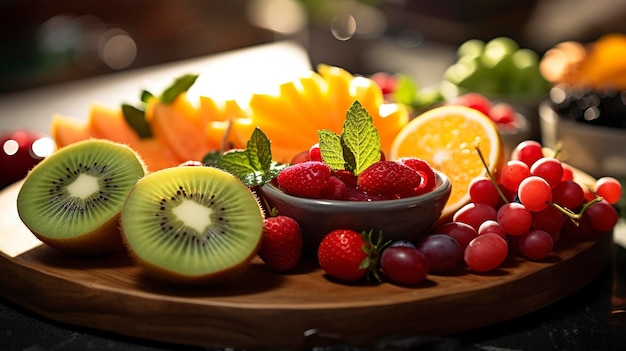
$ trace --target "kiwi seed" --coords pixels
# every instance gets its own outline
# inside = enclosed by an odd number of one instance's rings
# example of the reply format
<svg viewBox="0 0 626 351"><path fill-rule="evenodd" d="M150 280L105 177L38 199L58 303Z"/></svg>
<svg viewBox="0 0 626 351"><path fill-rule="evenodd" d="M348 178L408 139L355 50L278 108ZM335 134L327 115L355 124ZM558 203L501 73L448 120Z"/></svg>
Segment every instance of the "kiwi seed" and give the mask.
<svg viewBox="0 0 626 351"><path fill-rule="evenodd" d="M105 254L120 251L124 248L119 230L119 216L127 195L136 182L145 175L145 167L135 152L126 145L99 139L91 139L75 143L60 149L42 161L27 175L17 197L17 209L21 220L41 241L57 249L76 254Z"/></svg>
<svg viewBox="0 0 626 351"><path fill-rule="evenodd" d="M148 274L171 281L189 283L203 283L227 280L241 273L256 254L262 234L263 216L257 199L247 187L231 174L217 168L200 166L178 166L154 172L140 180L130 193L122 211L121 222L122 232L130 253L135 257L139 265L143 266Z"/></svg>

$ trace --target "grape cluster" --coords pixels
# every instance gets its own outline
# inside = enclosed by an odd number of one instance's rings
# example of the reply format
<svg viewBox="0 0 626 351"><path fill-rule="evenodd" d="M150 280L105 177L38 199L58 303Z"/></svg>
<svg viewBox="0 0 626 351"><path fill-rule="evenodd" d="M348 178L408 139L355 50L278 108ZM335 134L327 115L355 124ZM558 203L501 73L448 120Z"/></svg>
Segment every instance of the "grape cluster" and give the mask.
<svg viewBox="0 0 626 351"><path fill-rule="evenodd" d="M568 240L581 241L591 240L611 230L618 221L618 213L614 206L621 198L622 186L614 177L599 178L594 184L582 184L575 180L572 168L554 157L544 156L541 143L528 140L520 143L502 169L496 181L494 175L477 177L470 184L468 190L471 201L454 214L452 220L436 228L416 246L427 256L433 273L450 271L465 263L469 269L478 272L486 272L496 269L513 253L529 260L541 260L551 255L557 243L565 236ZM441 235L453 238L457 245L442 242ZM422 248L427 244L428 250Z"/></svg>
<svg viewBox="0 0 626 351"><path fill-rule="evenodd" d="M549 102L552 109L558 114L564 118L578 122L616 128L626 128L626 91L619 91L610 89L600 90L587 89L563 84L554 86L551 90Z"/></svg>

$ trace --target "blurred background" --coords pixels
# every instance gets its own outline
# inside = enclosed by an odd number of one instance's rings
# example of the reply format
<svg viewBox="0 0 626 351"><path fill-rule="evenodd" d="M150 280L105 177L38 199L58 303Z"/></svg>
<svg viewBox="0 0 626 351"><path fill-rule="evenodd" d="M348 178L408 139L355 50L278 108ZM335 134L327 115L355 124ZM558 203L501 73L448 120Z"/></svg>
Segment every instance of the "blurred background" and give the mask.
<svg viewBox="0 0 626 351"><path fill-rule="evenodd" d="M606 32L626 30L626 2L619 0L527 0L521 1L499 0L360 0L242 0L220 1L192 0L125 0L93 1L71 0L1 0L0 8L0 94L205 55L286 39L298 42L307 49L313 67L320 62L340 66L359 74L369 74L380 70L408 72L427 85L435 72L453 61L453 48L472 37L487 40L496 36L510 36L524 46L542 53L556 43L565 40L591 41Z"/></svg>

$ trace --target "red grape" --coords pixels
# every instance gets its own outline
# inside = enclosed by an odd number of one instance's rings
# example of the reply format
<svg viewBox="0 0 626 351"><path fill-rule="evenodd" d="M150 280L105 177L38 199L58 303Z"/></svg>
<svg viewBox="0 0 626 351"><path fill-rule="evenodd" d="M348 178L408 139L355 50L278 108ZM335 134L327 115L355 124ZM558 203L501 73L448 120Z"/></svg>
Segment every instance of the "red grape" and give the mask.
<svg viewBox="0 0 626 351"><path fill-rule="evenodd" d="M618 220L618 214L616 210L609 202L605 200L600 201L592 204L585 210L584 214L589 216L593 228L601 232L606 232L612 230L616 224Z"/></svg>
<svg viewBox="0 0 626 351"><path fill-rule="evenodd" d="M523 234L517 238L517 248L521 255L530 260L540 260L545 258L552 253L554 244L551 235L544 231L535 229Z"/></svg>
<svg viewBox="0 0 626 351"><path fill-rule="evenodd" d="M557 186L552 189L552 193L553 201L554 202L563 207L573 210L577 209L584 201L584 192L582 188L579 184L572 180L562 180Z"/></svg>
<svg viewBox="0 0 626 351"><path fill-rule="evenodd" d="M556 243L559 239L561 230L563 227L566 219L560 210L553 206L547 206L543 211L532 212L532 228L545 231L552 236L554 242Z"/></svg>
<svg viewBox="0 0 626 351"><path fill-rule="evenodd" d="M451 236L443 234L434 234L425 237L417 243L417 248L428 260L430 268L430 272L437 273L443 273L448 272L456 268L463 259L463 250L457 241Z"/></svg>
<svg viewBox="0 0 626 351"><path fill-rule="evenodd" d="M454 238L460 245L462 250L465 250L470 241L478 235L475 229L471 226L465 223L451 221L453 222L448 222L441 225L433 231L433 234L445 234L450 236Z"/></svg>
<svg viewBox="0 0 626 351"><path fill-rule="evenodd" d="M512 153L511 158L515 160L519 160L525 163L529 168L538 160L543 157L542 145L538 142L533 140L525 140L518 144Z"/></svg>
<svg viewBox="0 0 626 351"><path fill-rule="evenodd" d="M573 171L572 167L565 163L562 163L563 171L562 181L565 180L573 180L574 178Z"/></svg>
<svg viewBox="0 0 626 351"><path fill-rule="evenodd" d="M594 190L596 194L604 199L611 204L616 204L620 200L622 193L622 187L620 182L616 178L610 177L600 177L596 182L594 186Z"/></svg>
<svg viewBox="0 0 626 351"><path fill-rule="evenodd" d="M482 203L486 204L495 208L500 200L500 196L496 187L493 183L490 178L485 176L481 176L473 179L470 183L468 187L469 196L473 202L478 203Z"/></svg>
<svg viewBox="0 0 626 351"><path fill-rule="evenodd" d="M502 226L501 224L494 220L488 220L483 223L480 226L478 230L478 235L483 235L488 233L492 233L497 234L503 238L504 239L506 239L506 234L507 234L505 230Z"/></svg>
<svg viewBox="0 0 626 351"><path fill-rule="evenodd" d="M508 254L508 243L498 235L492 233L488 233L484 235L481 235L471 241L464 253L464 260L469 268L477 272L487 272L495 269L501 265L505 260Z"/></svg>
<svg viewBox="0 0 626 351"><path fill-rule="evenodd" d="M481 203L468 203L456 212L453 216L453 222L462 222L467 224L473 227L477 231L479 227L484 221L489 220L495 220L496 218L497 212L495 208L491 206Z"/></svg>
<svg viewBox="0 0 626 351"><path fill-rule="evenodd" d="M593 229L591 219L587 214L585 214L576 222L570 219L566 219L562 232L565 237L578 241L584 241L588 240L592 237L593 233Z"/></svg>
<svg viewBox="0 0 626 351"><path fill-rule="evenodd" d="M528 166L523 162L518 160L509 160L506 164L502 169L500 177L501 182L503 186L512 191L517 191L518 187L522 180L530 176L530 170Z"/></svg>
<svg viewBox="0 0 626 351"><path fill-rule="evenodd" d="M518 196L520 201L528 210L533 212L540 211L546 208L552 200L552 191L548 182L541 177L537 176L529 176L520 183L518 190Z"/></svg>
<svg viewBox="0 0 626 351"><path fill-rule="evenodd" d="M543 157L535 162L530 169L531 175L539 176L547 181L550 187L554 187L562 180L563 174L563 168L561 163L558 159L550 157Z"/></svg>
<svg viewBox="0 0 626 351"><path fill-rule="evenodd" d="M529 230L532 225L532 214L525 206L519 203L513 202L512 203L508 203L500 207L497 213L497 220L502 226L506 230L507 234L515 236L521 235Z"/></svg>
<svg viewBox="0 0 626 351"><path fill-rule="evenodd" d="M426 257L419 251L413 247L402 245L392 245L383 250L380 261L380 265L383 272L390 280L396 283L404 285L414 285L418 284L424 280L429 272L429 263Z"/></svg>

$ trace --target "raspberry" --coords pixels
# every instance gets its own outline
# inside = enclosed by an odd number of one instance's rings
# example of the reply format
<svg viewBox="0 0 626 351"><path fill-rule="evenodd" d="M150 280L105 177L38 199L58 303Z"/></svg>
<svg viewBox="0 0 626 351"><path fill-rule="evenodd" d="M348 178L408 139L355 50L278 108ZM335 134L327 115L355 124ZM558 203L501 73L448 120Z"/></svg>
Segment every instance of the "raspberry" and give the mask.
<svg viewBox="0 0 626 351"><path fill-rule="evenodd" d="M287 167L280 172L277 178L278 185L285 192L295 196L311 198L320 198L328 183L328 179L331 174L331 170L325 163L316 161L308 161L296 164Z"/></svg>

